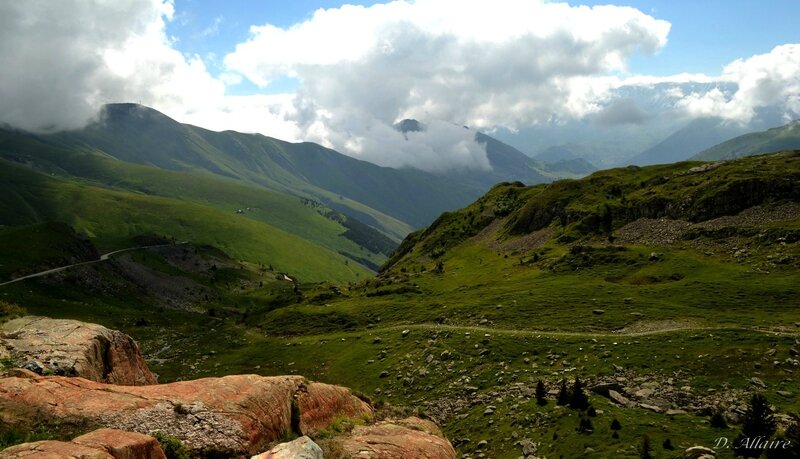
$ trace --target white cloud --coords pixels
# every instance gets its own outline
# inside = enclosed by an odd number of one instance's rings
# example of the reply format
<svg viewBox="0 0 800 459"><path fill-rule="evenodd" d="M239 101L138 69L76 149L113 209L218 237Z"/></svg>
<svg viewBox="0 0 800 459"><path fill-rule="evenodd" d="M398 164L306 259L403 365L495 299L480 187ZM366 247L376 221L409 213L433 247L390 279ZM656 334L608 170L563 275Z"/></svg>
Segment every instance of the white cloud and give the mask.
<svg viewBox="0 0 800 459"><path fill-rule="evenodd" d="M281 96L243 98L227 97L225 83L237 79L232 74L218 80L211 76L199 56L185 56L175 49L165 30L166 22L172 19L175 8L170 0L64 0L56 2L41 0L28 0L19 2L0 2L0 107L0 123L36 132L45 132L83 127L105 102L141 102L180 120L216 128L275 132L290 139L297 139L297 130L287 124L285 110L275 105L290 107L289 97Z"/></svg>
<svg viewBox="0 0 800 459"><path fill-rule="evenodd" d="M755 116L757 109L767 107L776 107L784 111L788 118L796 118L800 113L800 44L787 44L776 47L768 53L753 56L746 59L739 59L725 66L722 75L715 80L719 82L732 82L736 84L736 90L724 91L717 87L711 88L705 91L679 95L676 106L684 110L691 116L714 116L741 122L748 122Z"/></svg>
<svg viewBox="0 0 800 459"><path fill-rule="evenodd" d="M627 58L635 52L653 53L665 45L670 25L629 7L601 6L591 8L524 0L480 1L421 0L399 1L367 7L351 6L317 11L309 20L284 29L269 25L251 27L251 37L223 60L228 70L238 72L262 87L284 76L296 77L302 83L295 100L297 122L307 138L385 165L410 165L436 171L443 163L437 156L454 161L456 166L485 167L485 154L477 157L469 150L430 144L426 154L413 154L419 147L390 141L393 124L401 119L440 120L481 128L522 126L574 118L596 112L616 80L606 77L611 72L624 71Z"/></svg>

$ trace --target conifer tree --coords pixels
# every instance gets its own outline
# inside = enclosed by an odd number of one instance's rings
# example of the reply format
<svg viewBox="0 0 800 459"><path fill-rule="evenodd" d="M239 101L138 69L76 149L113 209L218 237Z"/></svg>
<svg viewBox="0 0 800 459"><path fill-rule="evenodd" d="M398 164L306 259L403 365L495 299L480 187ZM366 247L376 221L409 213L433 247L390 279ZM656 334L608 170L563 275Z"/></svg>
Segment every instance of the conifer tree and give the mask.
<svg viewBox="0 0 800 459"><path fill-rule="evenodd" d="M557 398L557 404L563 406L569 404L570 399L570 395L567 386L566 381L562 380L560 389Z"/></svg>
<svg viewBox="0 0 800 459"><path fill-rule="evenodd" d="M769 406L767 399L761 394L754 394L752 398L745 414L742 426L742 431L733 443L734 455L748 458L758 458L762 453L764 447L758 443L767 441L776 432L776 422L774 418L772 409Z"/></svg>
<svg viewBox="0 0 800 459"><path fill-rule="evenodd" d="M547 394L546 389L543 382L539 380L536 387L535 391L535 395L537 403L541 406L548 404L546 398Z"/></svg>
<svg viewBox="0 0 800 459"><path fill-rule="evenodd" d="M570 408L582 410L588 408L589 404L588 398L585 393L582 385L578 377L576 377L570 396L569 403Z"/></svg>

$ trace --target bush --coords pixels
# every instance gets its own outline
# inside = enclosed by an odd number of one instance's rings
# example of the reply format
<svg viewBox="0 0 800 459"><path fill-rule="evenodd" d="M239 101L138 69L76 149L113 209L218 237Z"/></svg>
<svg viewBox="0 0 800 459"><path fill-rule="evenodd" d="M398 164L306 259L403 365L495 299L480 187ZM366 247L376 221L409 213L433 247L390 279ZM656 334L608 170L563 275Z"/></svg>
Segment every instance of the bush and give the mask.
<svg viewBox="0 0 800 459"><path fill-rule="evenodd" d="M159 442L164 453L167 459L189 459L189 452L185 445L176 437L164 434L159 431L157 431L150 434Z"/></svg>

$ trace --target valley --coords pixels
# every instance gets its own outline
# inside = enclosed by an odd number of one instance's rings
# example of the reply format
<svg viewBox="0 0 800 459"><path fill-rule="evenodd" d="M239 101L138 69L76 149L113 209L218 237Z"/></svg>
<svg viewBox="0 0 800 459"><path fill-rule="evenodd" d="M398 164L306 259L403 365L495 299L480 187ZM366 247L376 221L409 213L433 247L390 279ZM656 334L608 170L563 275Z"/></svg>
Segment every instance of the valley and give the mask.
<svg viewBox="0 0 800 459"><path fill-rule="evenodd" d="M737 436L751 393L763 392L776 410L780 427L787 428L800 408L800 386L793 375L799 369L800 311L798 307L800 153L791 150L721 163L687 163L603 170L584 178L530 186L506 181L460 210L446 212L425 228L409 234L374 276L330 277L306 256L321 250L295 246L291 251L305 254L295 265L263 262L280 255L280 245L264 249L254 230L241 236L268 256L259 260L245 244L242 251L177 227L155 226L168 245L115 254L106 262L85 265L0 287L0 299L12 315L18 306L31 314L93 322L126 332L140 343L145 359L162 382L232 374L302 375L312 380L351 387L377 406L389 405L436 421L461 457L638 457L645 434L661 457L671 457L694 445L714 446L718 438ZM21 230L32 247L60 248L37 251L4 248L3 265L6 277L90 258L124 240L100 224L90 238L59 225L37 224ZM558 405L555 398L563 381L571 386L576 377L586 385L591 412ZM534 389L541 380L549 394L544 405L537 403ZM714 427L710 421L715 413L725 418L727 427ZM49 181L82 190L98 185ZM12 238L16 227L0 229ZM723 448L716 457L733 457ZM616 418L622 430L609 427Z"/></svg>

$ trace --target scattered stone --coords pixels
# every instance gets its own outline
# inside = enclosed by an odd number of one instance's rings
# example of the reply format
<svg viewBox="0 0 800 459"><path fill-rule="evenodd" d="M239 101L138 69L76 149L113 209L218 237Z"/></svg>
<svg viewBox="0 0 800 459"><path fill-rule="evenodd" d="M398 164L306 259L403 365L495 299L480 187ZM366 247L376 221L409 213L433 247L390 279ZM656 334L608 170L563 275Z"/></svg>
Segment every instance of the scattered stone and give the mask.
<svg viewBox="0 0 800 459"><path fill-rule="evenodd" d="M40 375L44 373L45 369L44 365L40 362L36 360L32 360L24 364L22 368L33 372Z"/></svg>
<svg viewBox="0 0 800 459"><path fill-rule="evenodd" d="M760 378L756 377L752 377L750 380L750 384L754 385L755 386L763 388L767 388L767 386Z"/></svg>
<svg viewBox="0 0 800 459"><path fill-rule="evenodd" d="M489 445L487 440L482 440L476 445L476 449L482 449Z"/></svg>
<svg viewBox="0 0 800 459"><path fill-rule="evenodd" d="M609 398L616 403L625 407L630 407L633 405L631 401L618 392L614 390L609 390L608 393Z"/></svg>
<svg viewBox="0 0 800 459"><path fill-rule="evenodd" d="M528 438L525 438L519 442L520 447L521 445L523 455L527 457L528 456L536 454L537 450L537 446L533 441Z"/></svg>
<svg viewBox="0 0 800 459"><path fill-rule="evenodd" d="M796 357L796 356L800 355L800 351L799 351L795 348L790 348L789 350L789 354Z"/></svg>
<svg viewBox="0 0 800 459"><path fill-rule="evenodd" d="M479 356L485 356L489 354L490 352L489 350L484 348L479 351Z"/></svg>
<svg viewBox="0 0 800 459"><path fill-rule="evenodd" d="M605 311L601 309L596 309L591 312L596 315L601 315L605 313Z"/></svg>
<svg viewBox="0 0 800 459"><path fill-rule="evenodd" d="M684 410L680 409L668 409L665 414L669 416L672 416L686 414L688 413Z"/></svg>
<svg viewBox="0 0 800 459"><path fill-rule="evenodd" d="M664 409L658 406L644 403L639 403L639 407L659 414L664 412Z"/></svg>
<svg viewBox="0 0 800 459"><path fill-rule="evenodd" d="M385 378L389 376L389 373L386 369L379 374L379 378Z"/></svg>
<svg viewBox="0 0 800 459"><path fill-rule="evenodd" d="M403 338L407 337L410 333L410 330L408 329L404 329L401 333L401 334Z"/></svg>
<svg viewBox="0 0 800 459"><path fill-rule="evenodd" d="M383 340L379 337L375 337L372 342L374 344L380 344L382 341Z"/></svg>
<svg viewBox="0 0 800 459"><path fill-rule="evenodd" d="M496 407L494 406L488 406L485 410L483 414L485 416L492 415L495 413Z"/></svg>
<svg viewBox="0 0 800 459"><path fill-rule="evenodd" d="M785 398L789 398L793 397L793 393L788 391L779 390L775 392L778 395Z"/></svg>
<svg viewBox="0 0 800 459"><path fill-rule="evenodd" d="M716 457L716 452L712 449L702 446L695 446L688 448L684 451L683 456L686 459L699 459L705 456Z"/></svg>

